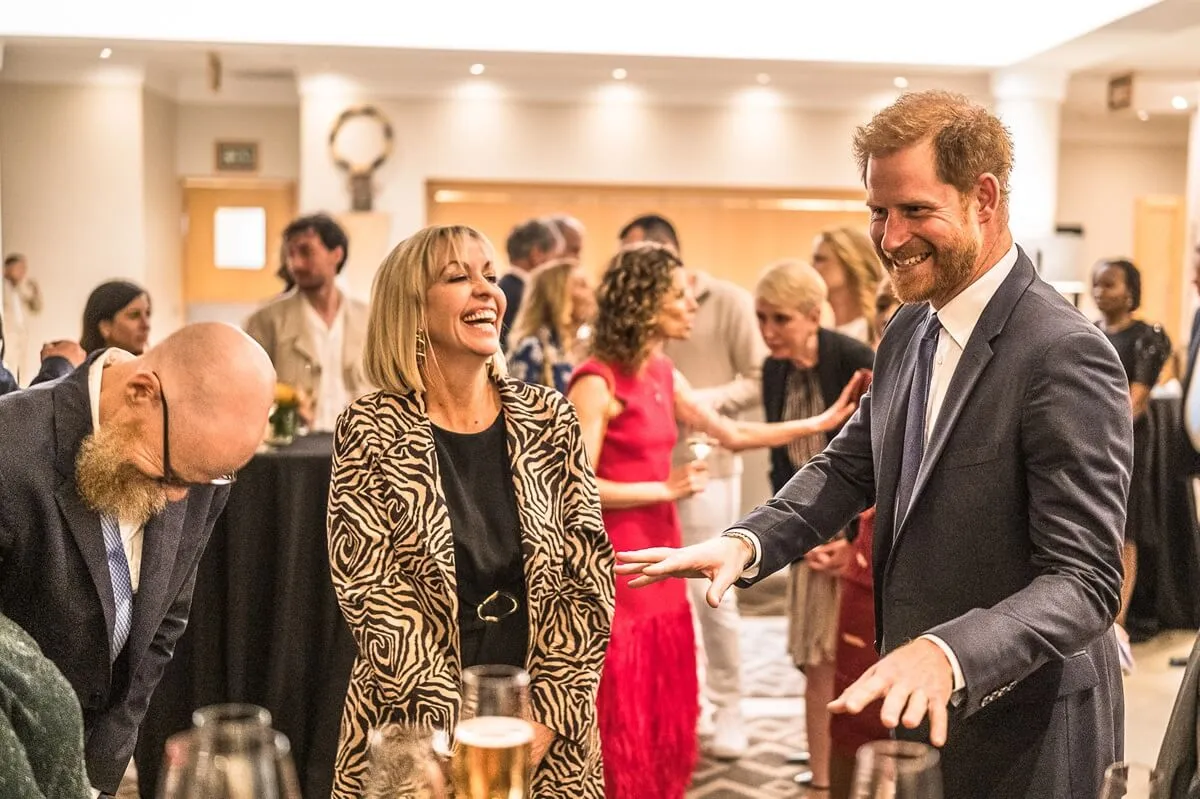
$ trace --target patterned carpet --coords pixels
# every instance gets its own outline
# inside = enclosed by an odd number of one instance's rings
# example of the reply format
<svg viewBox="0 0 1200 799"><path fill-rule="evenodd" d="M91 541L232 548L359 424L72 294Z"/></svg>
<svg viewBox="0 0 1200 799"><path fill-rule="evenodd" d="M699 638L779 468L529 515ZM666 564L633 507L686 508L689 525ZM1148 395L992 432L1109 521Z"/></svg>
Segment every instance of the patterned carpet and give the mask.
<svg viewBox="0 0 1200 799"><path fill-rule="evenodd" d="M750 797L770 797L776 799L801 799L806 793L791 780L802 767L785 762L788 755L804 748L803 709L804 678L792 665L786 654L786 619L780 615L750 615L782 612L780 599L783 584L769 579L758 596L745 596L741 633L742 653L743 710L751 745L746 755L736 762L715 761L701 756L687 799L744 799Z"/></svg>

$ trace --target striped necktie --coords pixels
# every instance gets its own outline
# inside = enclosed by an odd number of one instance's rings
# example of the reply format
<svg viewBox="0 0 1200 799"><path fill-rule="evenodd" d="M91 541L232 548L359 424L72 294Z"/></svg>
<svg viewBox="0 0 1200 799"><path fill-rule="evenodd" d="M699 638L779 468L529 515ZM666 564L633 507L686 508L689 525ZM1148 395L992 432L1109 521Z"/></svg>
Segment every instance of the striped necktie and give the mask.
<svg viewBox="0 0 1200 799"><path fill-rule="evenodd" d="M116 518L106 514L101 516L101 521L113 591L115 608L113 638L111 644L110 661L115 661L123 648L128 638L132 624L133 596L130 569L123 545L119 523Z"/></svg>

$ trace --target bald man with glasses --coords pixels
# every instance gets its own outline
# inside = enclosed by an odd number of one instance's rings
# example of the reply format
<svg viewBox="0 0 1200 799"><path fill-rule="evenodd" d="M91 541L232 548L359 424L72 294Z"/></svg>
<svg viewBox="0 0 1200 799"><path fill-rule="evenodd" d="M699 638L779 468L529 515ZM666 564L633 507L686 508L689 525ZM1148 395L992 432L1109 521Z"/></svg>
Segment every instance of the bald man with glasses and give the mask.
<svg viewBox="0 0 1200 799"><path fill-rule="evenodd" d="M198 562L236 473L261 442L273 396L275 372L265 352L246 333L226 324L188 325L139 357L117 349L98 351L70 375L0 399L0 611L26 630L72 685L83 710L87 775L98 795L115 794L131 758L142 717L187 620Z"/></svg>

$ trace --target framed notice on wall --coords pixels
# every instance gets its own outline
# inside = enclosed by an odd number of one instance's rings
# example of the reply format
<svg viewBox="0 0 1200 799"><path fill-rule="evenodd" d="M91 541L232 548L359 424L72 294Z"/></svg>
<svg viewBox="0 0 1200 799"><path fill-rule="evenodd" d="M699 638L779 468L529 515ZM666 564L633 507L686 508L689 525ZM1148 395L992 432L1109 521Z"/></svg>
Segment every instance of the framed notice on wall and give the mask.
<svg viewBox="0 0 1200 799"><path fill-rule="evenodd" d="M215 168L217 172L256 172L258 168L258 144L254 142L229 142L217 141L215 147Z"/></svg>

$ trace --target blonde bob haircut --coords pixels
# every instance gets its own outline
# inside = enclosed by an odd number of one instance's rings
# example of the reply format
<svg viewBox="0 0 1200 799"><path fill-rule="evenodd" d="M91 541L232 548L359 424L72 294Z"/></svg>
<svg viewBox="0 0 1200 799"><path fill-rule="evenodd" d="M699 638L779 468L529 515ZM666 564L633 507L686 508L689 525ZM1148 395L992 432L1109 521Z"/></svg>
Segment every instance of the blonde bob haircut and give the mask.
<svg viewBox="0 0 1200 799"><path fill-rule="evenodd" d="M766 268L756 284L755 297L776 306L797 311L805 315L821 309L827 300L828 291L825 283L816 269L806 262L794 259L789 259L774 263Z"/></svg>
<svg viewBox="0 0 1200 799"><path fill-rule="evenodd" d="M495 261L494 247L483 234L465 225L427 226L403 241L384 259L373 281L364 355L364 370L369 381L383 390L399 393L424 392L429 371L437 368L435 352L430 351L427 336L426 293L449 263L466 260L467 245L474 240L480 244L489 260ZM488 360L492 373L498 376L506 374L504 356L498 352Z"/></svg>

